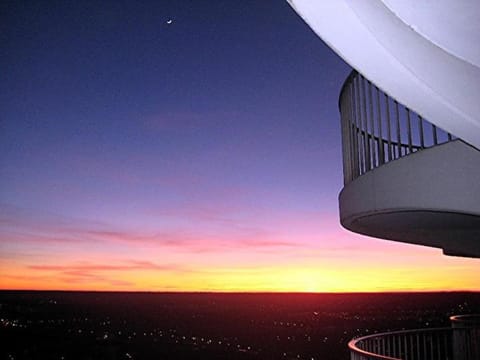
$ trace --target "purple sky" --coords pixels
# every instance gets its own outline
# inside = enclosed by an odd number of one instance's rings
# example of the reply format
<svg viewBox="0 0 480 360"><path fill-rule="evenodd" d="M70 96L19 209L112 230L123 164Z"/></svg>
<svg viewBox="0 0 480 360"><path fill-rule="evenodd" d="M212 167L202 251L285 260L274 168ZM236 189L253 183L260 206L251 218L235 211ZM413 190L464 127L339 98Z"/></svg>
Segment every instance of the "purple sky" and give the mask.
<svg viewBox="0 0 480 360"><path fill-rule="evenodd" d="M234 254L213 252L213 248L233 246L240 252L251 252L237 264L285 266L291 247L298 243L322 257L333 249L357 248L387 243L351 235L338 226L337 196L342 186L340 131L337 103L339 90L350 69L307 26L284 1L171 1L144 2L12 1L1 3L0 44L3 55L0 59L0 258L4 273L11 269L52 270L52 264L63 260L73 270L100 261L154 262L159 265L166 258L201 269L224 256L235 263ZM196 256L177 258L168 250L149 258L149 244L183 246ZM410 245L387 244L379 249L393 252ZM268 259L256 256L266 248L277 250ZM136 284L117 276L109 284ZM440 253L425 249L432 256L441 257ZM366 245L355 245L362 238Z"/></svg>

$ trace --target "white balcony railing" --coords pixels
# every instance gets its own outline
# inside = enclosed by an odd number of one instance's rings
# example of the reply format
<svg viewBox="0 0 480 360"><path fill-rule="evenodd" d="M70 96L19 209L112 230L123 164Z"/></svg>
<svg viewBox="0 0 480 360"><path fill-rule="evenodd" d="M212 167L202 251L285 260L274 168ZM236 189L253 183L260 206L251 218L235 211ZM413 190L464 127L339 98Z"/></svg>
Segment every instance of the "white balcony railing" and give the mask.
<svg viewBox="0 0 480 360"><path fill-rule="evenodd" d="M349 344L351 352L351 360L399 360L403 359L420 360L429 360L452 359L452 343L451 328L439 328L433 329L412 330L383 333L367 336L352 340Z"/></svg>
<svg viewBox="0 0 480 360"><path fill-rule="evenodd" d="M408 330L380 333L362 337L351 340L348 345L351 353L351 360L476 360L480 359L480 315L475 315L451 316L452 328L440 328Z"/></svg>
<svg viewBox="0 0 480 360"><path fill-rule="evenodd" d="M342 88L339 99L342 127L344 183L347 184L367 172L386 163L426 148L452 140L452 135L436 127L408 108L402 105L382 91L356 71L352 71L346 80Z"/></svg>

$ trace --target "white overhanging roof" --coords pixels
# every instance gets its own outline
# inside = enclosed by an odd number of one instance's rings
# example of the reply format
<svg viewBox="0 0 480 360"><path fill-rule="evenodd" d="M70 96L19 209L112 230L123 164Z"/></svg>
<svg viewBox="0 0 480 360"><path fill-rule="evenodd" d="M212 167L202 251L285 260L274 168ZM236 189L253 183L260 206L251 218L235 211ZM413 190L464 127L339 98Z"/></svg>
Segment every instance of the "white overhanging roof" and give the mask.
<svg viewBox="0 0 480 360"><path fill-rule="evenodd" d="M366 1L346 0L288 0L292 7L319 36L348 63L385 92L436 125L480 149L480 2L476 0L441 0L429 1L407 0L370 0Z"/></svg>

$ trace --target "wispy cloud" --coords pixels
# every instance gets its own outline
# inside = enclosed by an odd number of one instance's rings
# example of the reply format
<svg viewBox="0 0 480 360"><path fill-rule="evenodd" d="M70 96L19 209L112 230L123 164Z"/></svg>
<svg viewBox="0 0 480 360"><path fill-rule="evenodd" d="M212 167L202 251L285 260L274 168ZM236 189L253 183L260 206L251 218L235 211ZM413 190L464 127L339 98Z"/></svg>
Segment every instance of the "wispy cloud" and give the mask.
<svg viewBox="0 0 480 360"><path fill-rule="evenodd" d="M288 247L292 248L306 246L300 242L283 237L279 234L260 227L246 226L244 222L228 218L229 211L212 210L208 211L196 210L186 211L186 221L192 221L192 225L185 228L181 225L171 228L162 229L159 225L159 230L141 231L95 221L68 218L51 214L42 214L37 218L34 212L17 209L3 213L0 217L1 224L0 231L0 244L26 243L41 246L54 246L58 251L63 245L74 246L81 246L87 244L96 244L108 246L115 245L126 247L134 246L138 247L155 248L184 253L201 253L210 252L215 253L228 251L257 249L263 251L274 251ZM182 212L175 212L176 217L182 217Z"/></svg>
<svg viewBox="0 0 480 360"><path fill-rule="evenodd" d="M33 270L48 271L56 271L66 273L66 274L79 273L85 274L85 272L96 271L121 271L144 270L176 271L187 271L184 267L179 265L165 264L158 264L148 261L141 261L131 260L123 263L112 265L82 262L63 265L29 265L28 268Z"/></svg>
<svg viewBox="0 0 480 360"><path fill-rule="evenodd" d="M26 265L27 272L36 274L38 282L38 275L42 276L44 280L49 279L67 284L76 284L89 287L93 284L103 284L115 287L134 287L134 282L130 281L131 276L131 272L137 273L140 272L159 275L177 273L191 272L191 270L182 265L174 264L160 264L149 261L141 260L126 260L121 262L105 264L101 263L81 262L75 262L58 265L49 264L33 265ZM32 279L26 278L18 278L12 280L18 280L27 281Z"/></svg>
<svg viewBox="0 0 480 360"><path fill-rule="evenodd" d="M61 273L52 272L48 273L37 271L34 273L30 272L26 275L10 274L3 274L0 283L1 288L11 288L10 284L14 284L14 288L18 288L31 289L35 288L56 289L78 289L89 288L94 283L109 287L122 288L132 288L136 285L134 282L112 277L110 274L95 274L87 272L77 271L65 271Z"/></svg>

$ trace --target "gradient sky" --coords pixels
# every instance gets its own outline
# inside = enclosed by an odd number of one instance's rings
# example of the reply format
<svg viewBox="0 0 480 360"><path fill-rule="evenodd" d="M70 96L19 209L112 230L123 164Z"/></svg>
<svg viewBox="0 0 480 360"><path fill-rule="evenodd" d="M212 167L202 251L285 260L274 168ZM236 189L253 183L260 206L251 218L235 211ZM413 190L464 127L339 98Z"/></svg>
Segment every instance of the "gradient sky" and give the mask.
<svg viewBox="0 0 480 360"><path fill-rule="evenodd" d="M339 88L351 69L312 32L284 1L221 1L174 0L149 2L111 1L1 1L0 14L0 289L69 289L175 291L365 291L418 290L480 290L480 261L443 256L440 250L373 239L349 233L339 226L337 196L342 187L340 133L337 103Z"/></svg>

